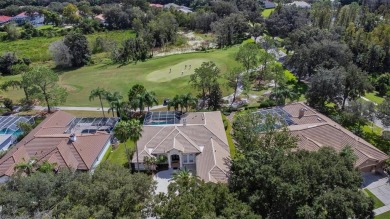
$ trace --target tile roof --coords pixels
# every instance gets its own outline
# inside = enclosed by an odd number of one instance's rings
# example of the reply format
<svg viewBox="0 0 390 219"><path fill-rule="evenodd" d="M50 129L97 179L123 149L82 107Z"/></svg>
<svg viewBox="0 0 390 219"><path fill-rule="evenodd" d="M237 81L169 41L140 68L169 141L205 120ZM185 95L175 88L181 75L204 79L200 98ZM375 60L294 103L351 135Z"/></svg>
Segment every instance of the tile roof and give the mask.
<svg viewBox="0 0 390 219"><path fill-rule="evenodd" d="M293 103L283 107L284 110L291 115L291 119L298 125L292 125L288 126L289 130L294 134L298 136L299 140L298 145L299 149L303 149L313 151L317 150L321 147L326 146L334 147L338 152L343 148L348 145L352 147L355 153L358 158L355 164L355 166L361 169L370 165L376 165L383 162L390 157L363 139L357 136L351 132L324 115L317 112L303 103ZM299 119L299 111L304 108L305 110L304 115Z"/></svg>
<svg viewBox="0 0 390 219"><path fill-rule="evenodd" d="M70 134L64 134L72 120L76 118L72 115L62 111L58 111L50 115L35 128L3 157L0 160L0 176L6 175L9 176L13 174L13 166L17 163L35 158L38 162L42 162L46 160L53 163L57 163L58 168L67 167L82 170L87 170L91 169L97 157L111 137L109 133L96 131L96 134L76 134L76 141L69 141Z"/></svg>
<svg viewBox="0 0 390 219"><path fill-rule="evenodd" d="M3 23L9 21L11 18L12 17L6 16L0 16L0 23Z"/></svg>
<svg viewBox="0 0 390 219"><path fill-rule="evenodd" d="M149 156L163 154L173 149L179 150L184 153L193 153L197 154L196 159L196 172L199 177L206 181L219 182L227 182L228 162L230 155L229 148L220 112L197 112L195 113L189 113L182 115L181 120L186 119L186 125L181 124L155 126L143 125L142 137L137 143L139 154L139 162L142 163L145 156ZM131 162L136 162L136 155L135 153Z"/></svg>

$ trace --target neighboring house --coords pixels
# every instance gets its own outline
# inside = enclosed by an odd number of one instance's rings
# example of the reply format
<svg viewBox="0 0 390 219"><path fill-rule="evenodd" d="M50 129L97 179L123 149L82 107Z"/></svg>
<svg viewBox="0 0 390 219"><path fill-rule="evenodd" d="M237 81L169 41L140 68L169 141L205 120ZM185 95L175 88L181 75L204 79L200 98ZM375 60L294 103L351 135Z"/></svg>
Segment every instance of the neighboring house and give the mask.
<svg viewBox="0 0 390 219"><path fill-rule="evenodd" d="M163 7L167 9L173 8L179 11L182 11L184 13L191 13L193 12L191 8L184 6L180 6L176 4L172 3L167 3L169 4L165 4Z"/></svg>
<svg viewBox="0 0 390 219"><path fill-rule="evenodd" d="M24 138L12 148L5 156L0 159L0 182L5 182L14 172L15 165L21 162L29 162L34 159L38 164L44 161L48 161L51 163L55 163L57 168L69 168L82 171L93 171L100 162L111 144L112 137L111 132L118 120L117 118L76 118L70 114L62 111L58 111L50 115L35 128Z"/></svg>
<svg viewBox="0 0 390 219"><path fill-rule="evenodd" d="M276 4L270 1L263 1L262 4L263 2L263 7L266 9L271 9L276 7Z"/></svg>
<svg viewBox="0 0 390 219"><path fill-rule="evenodd" d="M34 118L30 116L0 116L0 151L9 149L7 148L11 145L16 142L17 138L21 135L24 133L19 129L18 124L20 122L33 124L34 122Z"/></svg>
<svg viewBox="0 0 390 219"><path fill-rule="evenodd" d="M286 5L291 5L301 8L311 8L311 5L309 3L302 1L293 1L295 2L289 3Z"/></svg>
<svg viewBox="0 0 390 219"><path fill-rule="evenodd" d="M103 14L98 14L100 15L96 15L94 18L95 20L101 22L99 23L105 24L106 23L106 19L105 19Z"/></svg>
<svg viewBox="0 0 390 219"><path fill-rule="evenodd" d="M7 16L0 16L0 25L2 25L8 23L11 19L11 17Z"/></svg>
<svg viewBox="0 0 390 219"><path fill-rule="evenodd" d="M44 24L44 15L37 12L35 12L31 14L25 13L27 12L23 12L11 18L11 21L16 23L18 25L22 25L28 22L32 24L34 26L39 26Z"/></svg>
<svg viewBox="0 0 390 219"><path fill-rule="evenodd" d="M347 145L351 146L357 158L355 165L361 172L378 171L382 171L385 164L385 161L390 157L363 139L357 136L329 118L317 112L313 109L302 103L293 103L280 107L276 107L268 109L263 109L258 112L262 114L270 114L275 115L284 120L291 132L299 138L298 145L298 149L313 151L315 151L325 146L332 147L338 151L342 150Z"/></svg>
<svg viewBox="0 0 390 219"><path fill-rule="evenodd" d="M160 4L154 4L150 3L149 6L152 7L160 8L164 8L164 6Z"/></svg>
<svg viewBox="0 0 390 219"><path fill-rule="evenodd" d="M182 115L177 112L149 112L145 118L143 127L142 138L137 142L139 157L140 169L145 169L143 161L145 157L153 157L166 156L168 167L175 169L187 169L207 182L227 182L227 176L229 169L228 164L230 157L229 147L222 119L220 112L194 112L186 113ZM137 170L137 156L135 152L132 162Z"/></svg>

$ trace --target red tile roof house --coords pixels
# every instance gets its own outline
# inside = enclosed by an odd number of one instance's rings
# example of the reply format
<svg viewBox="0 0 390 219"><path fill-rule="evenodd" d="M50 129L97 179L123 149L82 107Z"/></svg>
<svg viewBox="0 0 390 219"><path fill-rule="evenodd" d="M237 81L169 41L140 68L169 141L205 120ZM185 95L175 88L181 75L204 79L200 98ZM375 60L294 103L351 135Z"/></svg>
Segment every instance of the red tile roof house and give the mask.
<svg viewBox="0 0 390 219"><path fill-rule="evenodd" d="M315 151L324 146L329 146L334 148L339 151L348 145L351 146L357 158L355 165L356 168L363 172L376 171L382 171L386 160L390 158L387 154L381 151L363 139L359 137L327 117L317 112L313 109L303 103L294 103L279 107L275 107L267 110L278 110L284 114L282 117L288 120L289 125L288 127L291 132L299 138L298 149L304 150ZM264 112L265 110L259 110Z"/></svg>
<svg viewBox="0 0 390 219"><path fill-rule="evenodd" d="M151 112L146 115L141 139L137 142L139 157L140 170L146 169L143 162L145 157L149 157L166 156L169 168L186 168L199 177L207 182L227 182L227 176L229 169L228 163L230 158L230 153L227 139L222 119L220 112L196 112L186 113L182 115L174 112ZM137 157L135 152L132 162L137 170Z"/></svg>
<svg viewBox="0 0 390 219"><path fill-rule="evenodd" d="M111 131L118 120L117 118L76 118L70 114L62 111L58 111L50 115L35 128L24 138L11 149L5 156L0 159L0 182L6 182L14 172L15 165L21 162L28 162L33 159L38 163L45 161L52 163L56 163L58 168L71 168L75 170L86 171L93 171L101 161L105 153L111 144L112 135Z"/></svg>
<svg viewBox="0 0 390 219"><path fill-rule="evenodd" d="M7 16L0 16L0 25L2 25L8 23L11 19L11 17Z"/></svg>

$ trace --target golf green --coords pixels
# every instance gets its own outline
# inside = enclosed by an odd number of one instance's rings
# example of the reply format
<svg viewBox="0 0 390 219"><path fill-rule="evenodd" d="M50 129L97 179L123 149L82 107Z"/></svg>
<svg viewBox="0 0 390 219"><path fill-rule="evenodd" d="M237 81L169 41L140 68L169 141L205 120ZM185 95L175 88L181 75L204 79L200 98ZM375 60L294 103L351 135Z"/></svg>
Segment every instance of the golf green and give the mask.
<svg viewBox="0 0 390 219"><path fill-rule="evenodd" d="M128 90L135 84L142 84L149 90L155 92L161 105L163 98L171 98L177 94L184 94L190 92L196 96L197 92L189 83L190 75L194 73L195 68L197 68L205 61L214 61L221 71L220 80L222 84L225 84L224 74L233 68L239 65L234 59L235 54L238 50L237 46L226 49L218 50L207 52L201 52L173 55L153 58L144 62L139 62L136 64L130 64L123 66L119 66L116 64L108 64L100 63L72 70L64 71L60 73L60 85L66 88L69 93L67 100L62 106L99 106L98 100L89 101L90 90L100 87L112 92L119 91L126 101ZM20 100L24 96L22 90L11 90L0 94L4 97L8 97L16 101ZM15 76L7 76L0 78L0 84L7 80L16 79L20 79L19 75ZM223 94L226 95L232 92L227 90L226 86L222 86ZM168 72L171 68L171 73ZM109 104L103 103L107 106Z"/></svg>
<svg viewBox="0 0 390 219"><path fill-rule="evenodd" d="M207 62L211 60L205 59L191 59L179 63L175 65L168 67L163 68L152 72L147 75L146 78L148 81L159 82L166 82L180 77L184 77L189 75L194 74L194 69L200 67L203 62Z"/></svg>

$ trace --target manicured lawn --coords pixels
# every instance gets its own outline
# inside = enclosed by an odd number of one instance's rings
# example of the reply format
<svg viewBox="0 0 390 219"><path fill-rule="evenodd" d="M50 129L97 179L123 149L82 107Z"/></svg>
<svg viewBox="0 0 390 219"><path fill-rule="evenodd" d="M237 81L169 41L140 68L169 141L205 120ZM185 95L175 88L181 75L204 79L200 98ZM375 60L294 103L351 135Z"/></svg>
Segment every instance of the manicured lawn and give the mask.
<svg viewBox="0 0 390 219"><path fill-rule="evenodd" d="M110 91L119 91L127 100L127 93L131 86L138 83L144 85L147 89L156 93L161 105L163 98L171 98L177 94L183 94L188 92L197 93L189 84L190 74L203 61L209 60L214 61L221 70L221 82L224 83L223 75L238 64L234 59L234 54L238 51L238 46L226 49L209 52L204 52L175 55L154 58L145 62L140 62L123 66L107 64L102 63L64 72L60 75L60 84L68 89L69 95L66 103L61 105L70 106L99 106L99 101L97 100L90 102L88 98L91 90L99 87L104 88ZM24 96L21 90L11 90L1 95L17 100L19 100ZM184 70L185 64L192 64L191 72L185 71L182 77L180 69ZM15 79L19 76L8 76L0 79L0 83L5 80ZM225 86L221 86L224 95L229 94ZM169 68L173 71L169 74ZM157 77L158 81L154 78Z"/></svg>
<svg viewBox="0 0 390 219"><path fill-rule="evenodd" d="M375 216L375 219L389 219L390 217L390 211L388 211L384 213L379 215Z"/></svg>
<svg viewBox="0 0 390 219"><path fill-rule="evenodd" d="M371 92L373 93L366 93L366 95L364 97L375 103L379 104L383 102L384 100L384 98L377 96L375 92Z"/></svg>
<svg viewBox="0 0 390 219"><path fill-rule="evenodd" d="M268 18L270 15L275 9L274 8L272 9L266 9L262 11L262 16L266 18Z"/></svg>
<svg viewBox="0 0 390 219"><path fill-rule="evenodd" d="M37 37L29 40L4 41L0 41L0 49L1 53L8 51L15 52L20 58L26 57L30 58L33 62L38 61L47 61L51 60L51 55L48 49L51 43L60 39L63 39L63 37L55 37L51 38L43 37ZM105 37L117 41L121 41L124 39L135 36L134 32L130 31L111 31L107 32L102 32L86 35L91 46L98 36Z"/></svg>
<svg viewBox="0 0 390 219"><path fill-rule="evenodd" d="M111 149L109 150L111 153L109 155L105 154L105 160L114 164L116 164L128 167L128 160L126 155L126 151L125 144L122 143L118 146L119 147L111 152ZM134 142L133 142L129 140L129 141L126 142L126 146L132 153L135 149L135 145ZM107 153L109 153L108 151Z"/></svg>
<svg viewBox="0 0 390 219"><path fill-rule="evenodd" d="M366 195L370 197L374 200L374 209L380 208L380 207L384 206L384 203L380 200L371 192L367 189L365 189L363 190Z"/></svg>

